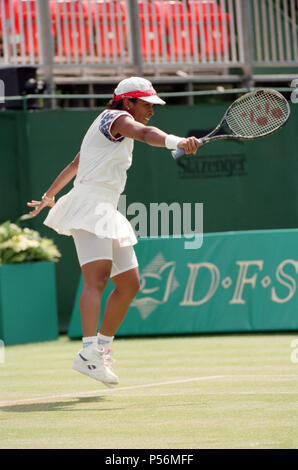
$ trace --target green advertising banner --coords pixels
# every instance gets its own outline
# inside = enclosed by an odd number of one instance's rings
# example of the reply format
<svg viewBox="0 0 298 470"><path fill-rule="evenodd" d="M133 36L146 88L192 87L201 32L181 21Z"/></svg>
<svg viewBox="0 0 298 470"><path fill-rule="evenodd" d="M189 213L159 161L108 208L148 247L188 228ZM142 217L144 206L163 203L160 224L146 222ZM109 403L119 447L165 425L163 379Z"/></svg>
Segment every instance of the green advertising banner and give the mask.
<svg viewBox="0 0 298 470"><path fill-rule="evenodd" d="M298 252L297 248L298 230L253 231L204 234L202 247L198 249L186 249L189 238L173 238L140 239L135 248L138 257L140 268L141 288L116 336L233 332L276 331L298 330L298 296L296 291L298 270ZM79 300L82 284L80 279L68 333L70 338L82 337L80 322ZM102 312L107 297L114 287L110 280L102 302Z"/></svg>

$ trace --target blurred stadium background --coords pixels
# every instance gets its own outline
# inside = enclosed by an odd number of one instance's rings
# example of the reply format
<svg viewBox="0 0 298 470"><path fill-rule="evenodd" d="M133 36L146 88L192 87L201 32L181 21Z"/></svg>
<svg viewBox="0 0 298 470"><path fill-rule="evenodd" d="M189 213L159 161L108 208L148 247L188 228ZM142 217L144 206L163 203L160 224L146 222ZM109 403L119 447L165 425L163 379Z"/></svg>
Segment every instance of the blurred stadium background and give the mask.
<svg viewBox="0 0 298 470"><path fill-rule="evenodd" d="M178 334L282 333L277 376L286 370L288 379L297 365L290 361L291 344L298 329L297 260L298 212L297 176L298 172L298 120L296 87L298 89L298 0L292 0L44 0L0 0L0 78L4 84L4 96L0 103L1 168L0 183L0 222L17 220L27 210L26 201L40 198L55 177L75 156L88 127L112 95L115 85L126 76L139 75L149 78L168 105L157 110L151 123L171 134L202 136L215 126L230 103L241 94L253 87L277 88L286 96L291 107L291 118L285 127L275 135L263 140L250 143L215 143L202 149L196 157L174 161L168 151L135 143L133 167L129 170L125 196L125 210L140 201L150 211L151 203L204 203L203 225L204 241L201 249L185 250L184 239L142 238L136 248L140 263L142 288L119 331L118 337ZM63 255L50 274L55 299L43 288L36 288L33 302L26 270L19 275L10 266L0 265L0 338L11 347L11 357L17 357L23 344L56 339L60 336L79 340L81 336L78 302L81 285L80 272L72 239L58 235L43 225L43 215L22 224L54 240ZM28 392L11 396L8 385L9 373L7 360L3 377L4 400L28 398ZM278 445L296 447L295 439L283 437ZM257 347L267 374L265 355L260 340ZM166 433L161 445L179 447L179 443L166 439ZM20 285L8 287L18 276ZM26 303L15 291L27 294ZM38 306L36 295L44 306L42 313ZM272 442L265 439L260 445L273 446ZM249 368L250 353L242 369ZM185 439L185 446L194 445L194 441ZM216 447L216 443L202 441L207 446ZM203 372L208 375L207 356ZM31 446L20 439L18 446ZM127 211L128 220L137 214ZM239 373L240 366L227 373ZM295 407L289 402L289 416ZM225 435L221 446L229 445ZM231 337L230 345L233 350L235 337ZM71 189L71 183L61 194ZM48 394L41 389L39 396ZM285 393L293 393L290 386ZM148 445L156 446L154 439Z"/></svg>

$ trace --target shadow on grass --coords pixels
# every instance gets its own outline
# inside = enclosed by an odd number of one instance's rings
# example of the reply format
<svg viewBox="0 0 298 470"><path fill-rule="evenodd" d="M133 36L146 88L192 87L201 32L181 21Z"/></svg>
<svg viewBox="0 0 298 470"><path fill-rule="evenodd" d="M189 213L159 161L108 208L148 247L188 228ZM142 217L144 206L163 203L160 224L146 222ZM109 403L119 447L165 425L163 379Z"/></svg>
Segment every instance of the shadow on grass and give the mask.
<svg viewBox="0 0 298 470"><path fill-rule="evenodd" d="M82 411L82 408L75 410L76 406L86 403L98 403L106 401L105 397L97 396L91 397L79 397L74 399L63 401L52 401L40 403L16 404L5 406L0 406L0 411L9 412L21 413L38 412L63 411L67 408L73 411ZM97 411L104 411L111 410L111 408L98 408Z"/></svg>

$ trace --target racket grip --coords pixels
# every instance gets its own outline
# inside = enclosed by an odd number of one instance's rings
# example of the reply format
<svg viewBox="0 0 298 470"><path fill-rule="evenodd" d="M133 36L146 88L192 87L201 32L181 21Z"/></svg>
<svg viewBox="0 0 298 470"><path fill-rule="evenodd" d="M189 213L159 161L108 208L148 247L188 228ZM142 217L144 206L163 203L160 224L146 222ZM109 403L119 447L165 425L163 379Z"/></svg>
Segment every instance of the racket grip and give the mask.
<svg viewBox="0 0 298 470"><path fill-rule="evenodd" d="M171 151L171 153L174 159L176 159L180 157L185 154L185 153L184 149L180 148L179 149Z"/></svg>
<svg viewBox="0 0 298 470"><path fill-rule="evenodd" d="M174 159L177 159L185 154L185 150L182 148L178 148L178 149L171 151L171 153ZM199 143L200 141L200 146L204 144L204 139L198 139Z"/></svg>

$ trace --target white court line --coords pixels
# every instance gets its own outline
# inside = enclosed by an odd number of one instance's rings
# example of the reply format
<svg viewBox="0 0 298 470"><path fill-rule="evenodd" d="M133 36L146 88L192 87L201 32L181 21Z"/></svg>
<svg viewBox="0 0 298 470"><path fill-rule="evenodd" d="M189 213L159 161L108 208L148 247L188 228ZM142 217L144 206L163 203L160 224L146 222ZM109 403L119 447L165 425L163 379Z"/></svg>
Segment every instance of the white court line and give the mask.
<svg viewBox="0 0 298 470"><path fill-rule="evenodd" d="M111 393L122 391L154 387L155 386L160 386L185 383L196 381L208 380L221 378L225 377L222 374L217 376L207 376L176 380L156 383L137 385L123 387L119 387L89 391L72 393L68 394L54 395L43 397L29 398L21 400L8 401L4 401L0 402L0 407L20 405L31 403L36 403L44 401L51 401L59 399L68 398L72 398L88 396L93 395L99 395L105 393Z"/></svg>
<svg viewBox="0 0 298 470"><path fill-rule="evenodd" d="M43 397L29 398L21 400L5 401L0 402L0 407L11 406L22 405L46 401L50 402L54 400L59 400L65 398L73 398L104 394L106 393L110 393L147 388L158 386L163 386L175 384L179 384L197 381L209 380L223 378L243 378L274 377L293 377L298 378L298 374L226 374L228 375L206 376L184 379L162 382L121 387L101 389L89 391L69 393L70 394L52 395ZM242 394L265 393L265 392L234 392L237 394ZM279 392L282 393L287 393L292 394L292 392ZM272 392L266 392L267 393L267 394Z"/></svg>

